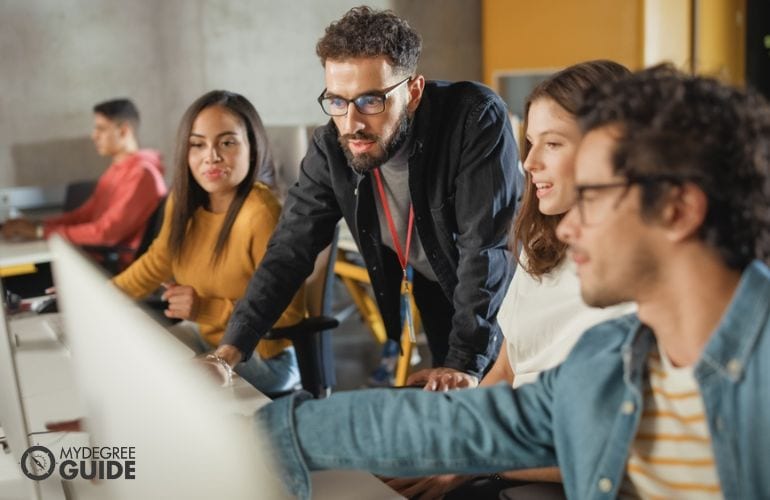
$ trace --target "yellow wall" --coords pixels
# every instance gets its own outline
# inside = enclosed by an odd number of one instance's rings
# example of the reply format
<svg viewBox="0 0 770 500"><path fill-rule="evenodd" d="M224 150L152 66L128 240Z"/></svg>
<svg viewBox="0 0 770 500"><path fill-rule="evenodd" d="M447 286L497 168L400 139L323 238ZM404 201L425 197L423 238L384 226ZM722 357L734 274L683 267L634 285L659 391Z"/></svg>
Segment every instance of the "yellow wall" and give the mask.
<svg viewBox="0 0 770 500"><path fill-rule="evenodd" d="M485 82L495 88L494 73L499 72L539 69L558 69L580 61L599 58L612 59L635 69L669 60L681 69L717 76L732 84L743 84L745 79L745 22L746 0L482 0L482 26L483 72ZM695 44L693 60L691 46L693 24Z"/></svg>
<svg viewBox="0 0 770 500"><path fill-rule="evenodd" d="M482 0L482 38L484 79L487 84L494 86L493 71L547 68L559 68L585 60L601 58L612 59L635 69L643 66L643 0Z"/></svg>
<svg viewBox="0 0 770 500"><path fill-rule="evenodd" d="M745 81L745 22L746 0L697 0L695 12L696 25L695 72L716 76L730 83L742 85Z"/></svg>

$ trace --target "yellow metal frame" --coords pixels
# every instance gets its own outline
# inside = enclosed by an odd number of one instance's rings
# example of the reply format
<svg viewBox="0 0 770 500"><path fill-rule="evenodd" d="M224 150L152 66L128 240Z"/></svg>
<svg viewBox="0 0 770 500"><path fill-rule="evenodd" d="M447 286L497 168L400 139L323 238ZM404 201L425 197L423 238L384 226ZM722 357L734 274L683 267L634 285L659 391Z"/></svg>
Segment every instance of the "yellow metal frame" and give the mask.
<svg viewBox="0 0 770 500"><path fill-rule="evenodd" d="M376 303L368 291L371 282L366 268L352 263L347 260L343 251L338 251L334 272L344 284L369 330L380 344L384 344L387 339L384 323ZM396 363L395 386L404 386L410 371L411 356L414 345L411 340L407 326L402 330L401 339L401 352ZM421 318L412 297L411 306L415 332L419 331L421 327Z"/></svg>
<svg viewBox="0 0 770 500"><path fill-rule="evenodd" d="M4 267L0 267L0 278L22 275L27 274L32 274L37 272L37 267L33 264L20 264L18 265L8 266Z"/></svg>

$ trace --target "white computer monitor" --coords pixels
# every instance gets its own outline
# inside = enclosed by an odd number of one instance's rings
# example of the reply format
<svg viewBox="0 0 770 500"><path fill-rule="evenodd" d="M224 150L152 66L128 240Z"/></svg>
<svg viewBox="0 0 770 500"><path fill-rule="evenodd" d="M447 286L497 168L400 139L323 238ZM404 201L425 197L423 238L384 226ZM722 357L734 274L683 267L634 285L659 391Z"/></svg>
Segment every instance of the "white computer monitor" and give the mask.
<svg viewBox="0 0 770 500"><path fill-rule="evenodd" d="M54 258L54 276L65 328L68 334L76 380L86 415L85 424L93 446L133 447L135 451L135 479L112 479L87 484L91 497L139 499L160 498L209 499L216 498L282 498L286 496L276 468L271 464L267 441L254 430L251 419L233 413L225 391L191 357L190 351L110 283L105 275L77 250L64 240L54 236L49 242Z"/></svg>
<svg viewBox="0 0 770 500"><path fill-rule="evenodd" d="M29 431L21 394L16 361L14 354L15 348L15 343L12 337L2 301L0 301L0 425L2 429L3 440L7 446L10 457L0 457L9 467L5 468L16 478L20 480L15 482L29 498L40 499L40 493L37 483L22 478L17 465L21 463L23 454L30 446ZM5 293L0 282L0 297L4 297Z"/></svg>

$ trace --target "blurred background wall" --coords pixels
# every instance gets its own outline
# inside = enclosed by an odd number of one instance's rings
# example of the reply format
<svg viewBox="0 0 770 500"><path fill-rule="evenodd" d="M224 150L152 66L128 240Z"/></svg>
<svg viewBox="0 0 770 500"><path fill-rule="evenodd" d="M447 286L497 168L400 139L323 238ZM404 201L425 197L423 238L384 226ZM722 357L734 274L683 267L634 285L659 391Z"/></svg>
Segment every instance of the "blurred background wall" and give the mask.
<svg viewBox="0 0 770 500"><path fill-rule="evenodd" d="M184 109L200 94L218 87L242 93L254 103L266 125L311 124L326 122L315 99L323 88L323 72L314 49L326 26L358 3L350 0L132 0L0 0L0 186L61 184L73 179L97 177L108 163L95 154L89 140L93 103L124 95L135 100L142 116L140 136L143 146L159 148L170 165L176 128ZM375 8L390 8L407 18L425 38L421 69L429 78L481 80L480 3L476 0L372 0L367 3Z"/></svg>
<svg viewBox="0 0 770 500"><path fill-rule="evenodd" d="M266 125L307 125L326 121L314 100L323 87L323 72L313 50L325 27L359 2L348 0L31 0L0 0L0 188L11 186L62 184L74 179L97 177L107 162L97 157L89 141L93 103L122 95L136 100L142 114L140 137L144 146L159 148L171 164L176 125L189 102L206 91L219 87L242 93L255 104ZM522 97L506 90L506 79L525 77L523 92L544 75L579 61L597 58L612 58L635 70L667 59L683 69L714 74L735 84L770 81L770 0L370 0L371 7L392 9L421 31L425 44L420 69L428 78L481 80L502 93L514 111Z"/></svg>

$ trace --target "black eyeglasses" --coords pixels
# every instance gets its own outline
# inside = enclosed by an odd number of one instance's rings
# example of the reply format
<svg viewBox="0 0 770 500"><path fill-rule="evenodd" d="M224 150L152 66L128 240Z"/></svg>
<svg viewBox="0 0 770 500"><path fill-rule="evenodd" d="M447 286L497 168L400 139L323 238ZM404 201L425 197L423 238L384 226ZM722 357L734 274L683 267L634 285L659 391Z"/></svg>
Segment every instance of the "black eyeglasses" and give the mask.
<svg viewBox="0 0 770 500"><path fill-rule="evenodd" d="M611 183L575 185L576 203L578 210L581 225L588 226L600 224L604 216L612 210L615 210L621 202L627 195L633 185L638 184L650 184L662 182L667 182L675 184L682 184L685 180L677 176L669 175L650 175ZM609 208L596 202L603 198L597 195L591 196L590 192L601 192L619 188L623 188L622 193L616 198L614 202Z"/></svg>
<svg viewBox="0 0 770 500"><path fill-rule="evenodd" d="M344 116L348 113L349 105L352 102L359 113L366 115L372 115L382 113L385 109L385 103L389 94L401 85L411 80L411 76L393 85L377 92L372 92L360 95L350 100L337 96L326 96L327 89L325 89L317 99L324 113L330 116Z"/></svg>

